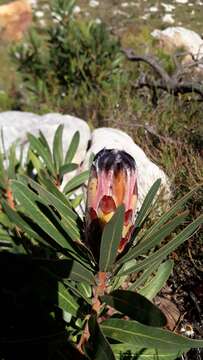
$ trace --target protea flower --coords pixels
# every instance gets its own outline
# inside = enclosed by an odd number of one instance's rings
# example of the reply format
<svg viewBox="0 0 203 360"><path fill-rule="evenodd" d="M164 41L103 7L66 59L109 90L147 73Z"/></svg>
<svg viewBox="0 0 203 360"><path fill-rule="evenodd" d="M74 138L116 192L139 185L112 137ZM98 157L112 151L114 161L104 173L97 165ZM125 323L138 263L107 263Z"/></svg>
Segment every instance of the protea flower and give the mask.
<svg viewBox="0 0 203 360"><path fill-rule="evenodd" d="M133 229L138 192L137 191L137 174L135 161L129 154L124 151L104 148L94 158L90 173L87 195L86 224L86 240L87 244L92 251L96 259L98 259L102 232L104 225L110 220L118 206L122 204L125 206L125 220L123 228L122 238L118 249L118 253L121 253L129 240Z"/></svg>

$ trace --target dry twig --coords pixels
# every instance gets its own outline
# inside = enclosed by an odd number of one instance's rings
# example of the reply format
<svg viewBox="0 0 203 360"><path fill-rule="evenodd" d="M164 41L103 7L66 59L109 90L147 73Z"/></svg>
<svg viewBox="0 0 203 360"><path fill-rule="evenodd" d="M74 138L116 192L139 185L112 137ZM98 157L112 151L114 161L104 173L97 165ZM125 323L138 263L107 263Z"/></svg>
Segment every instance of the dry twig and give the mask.
<svg viewBox="0 0 203 360"><path fill-rule="evenodd" d="M147 87L153 90L160 89L168 92L174 95L190 93L192 92L200 95L202 101L203 99L203 85L201 82L185 81L181 80L180 72L178 72L177 76L170 76L154 56L150 55L141 55L135 54L132 49L123 49L123 50L127 57L129 61L140 62L144 62L150 66L155 72L158 76L159 79L153 81L148 78L146 74L143 74L139 79L136 85L135 84L136 88Z"/></svg>

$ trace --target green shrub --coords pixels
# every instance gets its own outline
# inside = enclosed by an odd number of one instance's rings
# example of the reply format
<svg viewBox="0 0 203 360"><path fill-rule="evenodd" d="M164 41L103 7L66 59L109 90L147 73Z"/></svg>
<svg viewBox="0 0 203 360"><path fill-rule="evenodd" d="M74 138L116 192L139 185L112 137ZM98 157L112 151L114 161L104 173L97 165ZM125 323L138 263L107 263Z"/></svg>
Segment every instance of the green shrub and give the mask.
<svg viewBox="0 0 203 360"><path fill-rule="evenodd" d="M74 99L75 107L86 104L95 105L96 100L102 103L104 99L108 97L109 91L116 91L120 83L122 76L121 66L123 61L123 56L120 51L118 40L111 36L104 24L98 24L93 21L85 21L74 17L72 12L75 2L68 0L54 0L51 7L50 18L44 28L39 30L34 28L31 30L25 42L13 49L12 54L17 64L18 69L22 76L22 82L25 92L29 91L33 97L32 103L40 105L46 103L51 109L59 107L59 109L72 104Z"/></svg>
<svg viewBox="0 0 203 360"><path fill-rule="evenodd" d="M192 235L203 222L202 214L184 228L187 213L181 211L184 205L192 196L197 188L188 193L159 218L149 229L144 230L143 226L151 211L160 184L157 180L148 193L135 221L135 230L127 250L117 256L117 248L122 235L124 220L124 205L119 206L111 219L103 229L98 263L84 241L84 226L75 209L81 201L81 196L72 199L73 191L87 179L88 172L76 176L67 183L62 193L60 187L64 174L77 168L73 161L79 141L79 134L75 134L64 159L62 149L62 137L63 127L59 126L55 134L52 152L42 134L37 138L32 135L27 136L30 144L27 160L24 165L15 155L15 144L11 149L7 160L1 152L0 163L0 191L1 200L0 223L0 270L2 275L3 289L1 298L2 306L2 336L13 346L3 348L5 360L10 351L16 354L37 354L46 358L60 359L67 356L76 358L77 350L83 359L120 359L120 354L133 353L139 360L145 355L153 359L165 356L172 359L193 347L203 347L203 342L183 337L162 328L166 323L165 316L151 301L169 277L173 267L173 262L165 258ZM138 276L129 282L129 275L136 272ZM126 291L122 289L123 282L127 287ZM48 348L49 357L44 352ZM99 239L95 235L95 243Z"/></svg>

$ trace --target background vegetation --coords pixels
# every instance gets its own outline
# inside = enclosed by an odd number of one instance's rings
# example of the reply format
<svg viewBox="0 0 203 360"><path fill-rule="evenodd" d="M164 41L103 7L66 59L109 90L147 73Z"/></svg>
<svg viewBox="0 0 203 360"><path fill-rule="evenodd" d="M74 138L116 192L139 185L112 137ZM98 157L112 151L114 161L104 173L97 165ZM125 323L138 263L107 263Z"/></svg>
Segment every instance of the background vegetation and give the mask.
<svg viewBox="0 0 203 360"><path fill-rule="evenodd" d="M203 108L202 99L192 93L178 96L157 90L158 102L153 103L153 93L148 89L135 86L141 73L146 73L152 79L156 80L156 76L152 69L142 63L132 63L127 60L122 49L130 46L137 53L154 55L170 75L176 67L172 56L159 50L149 34L154 22L148 25L138 21L135 27L131 25L122 32L110 28L111 17L107 17L106 24L88 20L73 14L74 1L56 0L46 11L46 22L43 26L39 24L39 19L34 18L33 27L22 42L17 45L0 44L0 65L2 70L0 78L0 111L15 110L30 111L43 114L52 111L73 114L85 119L92 127L101 126L117 127L129 133L140 146L144 149L151 159L164 169L171 179L174 200L179 199L195 186L203 182L203 162L202 158L203 134L202 112ZM190 267L196 265L199 269L202 259L202 234L200 230L185 246L180 248L174 255L177 270L175 288L184 282L188 283L188 278L183 275L183 263ZM189 215L188 221L196 218L203 210L203 192L201 188L187 204ZM189 279L195 282L195 275L191 273Z"/></svg>

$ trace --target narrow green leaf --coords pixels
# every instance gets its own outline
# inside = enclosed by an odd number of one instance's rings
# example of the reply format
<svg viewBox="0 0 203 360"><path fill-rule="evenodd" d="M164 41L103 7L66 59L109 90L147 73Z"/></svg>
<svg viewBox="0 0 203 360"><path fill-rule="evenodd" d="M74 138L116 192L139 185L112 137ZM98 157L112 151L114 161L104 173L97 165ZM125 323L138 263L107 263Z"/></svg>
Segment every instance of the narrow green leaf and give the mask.
<svg viewBox="0 0 203 360"><path fill-rule="evenodd" d="M66 284L65 279L72 280L78 282L83 282L91 285L95 284L95 281L93 273L84 266L75 260L69 259L54 260L42 259L34 259L33 262L38 264L39 265L44 267L49 271L55 275L58 279L63 279Z"/></svg>
<svg viewBox="0 0 203 360"><path fill-rule="evenodd" d="M75 155L78 148L79 143L80 139L80 135L79 131L76 131L72 139L66 154L65 159L65 163L70 163L73 159Z"/></svg>
<svg viewBox="0 0 203 360"><path fill-rule="evenodd" d="M53 224L39 208L36 204L40 202L40 198L32 191L30 190L23 184L18 181L12 181L12 190L14 195L20 203L28 216L36 223L41 227L43 231L44 231L59 245L70 250L73 250L73 248L70 244ZM41 201L42 205L43 203L42 199Z"/></svg>
<svg viewBox="0 0 203 360"><path fill-rule="evenodd" d="M43 165L41 161L40 161L38 156L30 149L29 148L28 154L28 158L32 163L33 166L36 170L39 175L39 172L43 169Z"/></svg>
<svg viewBox="0 0 203 360"><path fill-rule="evenodd" d="M46 149L47 153L48 153L50 158L52 159L52 154L48 143L47 140L42 132L39 130L39 139L43 145Z"/></svg>
<svg viewBox="0 0 203 360"><path fill-rule="evenodd" d="M12 209L6 202L7 201L2 201L2 205L5 211L9 218L13 223L15 225L18 227L30 237L44 244L49 245L44 239L39 236L37 232L33 230L33 227L32 227L20 216L18 212Z"/></svg>
<svg viewBox="0 0 203 360"><path fill-rule="evenodd" d="M121 239L122 237L122 233L124 221L124 216L125 210L123 205L122 205L117 208L115 213L111 219L105 226L102 235L101 243L100 247L99 270L103 272L107 272L112 270L112 265L114 264L117 254L118 247Z"/></svg>
<svg viewBox="0 0 203 360"><path fill-rule="evenodd" d="M66 194L74 190L85 183L87 180L89 176L89 170L85 171L76 176L67 183L62 191Z"/></svg>
<svg viewBox="0 0 203 360"><path fill-rule="evenodd" d="M4 168L4 157L2 153L0 151L0 187L4 189L5 188L7 187L8 178L7 178L5 169Z"/></svg>
<svg viewBox="0 0 203 360"><path fill-rule="evenodd" d="M201 188L202 188L203 184L200 184L195 187L189 192L174 204L167 212L163 214L159 220L150 228L150 232L149 236L151 236L151 234L156 232L159 228L159 227L165 223L178 211L182 208L185 204L194 194L196 192Z"/></svg>
<svg viewBox="0 0 203 360"><path fill-rule="evenodd" d="M158 245L168 236L172 234L175 229L185 221L186 217L187 214L181 214L172 220L161 227L157 232L152 234L150 233L150 229L146 231L146 233L137 245L128 251L129 252L125 255L120 259L119 259L117 263L125 263L130 260L134 258L136 258L140 255L143 255L147 253L147 251L154 247Z"/></svg>
<svg viewBox="0 0 203 360"><path fill-rule="evenodd" d="M156 349L147 349L143 347L138 347L137 345L127 344L121 343L123 344L111 344L111 347L117 360L120 360L126 356L127 359L152 360L174 360L178 358L181 354L181 352L174 349L173 351L164 350L164 349L160 350Z"/></svg>
<svg viewBox="0 0 203 360"><path fill-rule="evenodd" d="M79 307L77 303L73 297L66 288L60 281L58 284L58 305L62 310L67 312L74 316L78 315L77 314L78 308Z"/></svg>
<svg viewBox="0 0 203 360"><path fill-rule="evenodd" d="M101 300L110 306L117 310L123 314L128 316L132 319L138 321L143 324L147 325L160 327L166 325L166 319L163 313L156 306L143 296L137 293L131 291L125 290L115 290L109 294L101 297Z"/></svg>
<svg viewBox="0 0 203 360"><path fill-rule="evenodd" d="M71 291L76 297L80 299L80 298L84 299L87 304L92 305L92 299L85 296L84 291L80 291L80 288L77 287L78 283L75 284L74 285L72 280L69 281L67 280L64 281L65 284Z"/></svg>
<svg viewBox="0 0 203 360"><path fill-rule="evenodd" d="M10 179L14 179L16 176L16 167L18 163L18 161L16 157L16 147L15 143L11 145L9 149L8 160L8 168L7 170L8 176Z"/></svg>
<svg viewBox="0 0 203 360"><path fill-rule="evenodd" d="M13 229L14 225L12 221L11 222L8 216L4 211L3 213L0 209L0 224L4 226L6 228L8 228ZM4 202L3 198L1 201L1 206L3 201Z"/></svg>
<svg viewBox="0 0 203 360"><path fill-rule="evenodd" d="M202 183L193 189L187 194L178 201L175 204L172 208L161 216L159 220L154 223L155 224L151 226L151 228L147 230L146 234L142 237L142 242L146 241L147 239L151 239L154 235L155 234L159 232L161 226L171 219L171 218L177 211L181 209L186 202L191 198L196 191L202 187ZM127 260L131 259L131 255L133 250L135 249L131 248L121 259L119 259L118 263L126 262Z"/></svg>
<svg viewBox="0 0 203 360"><path fill-rule="evenodd" d="M30 143L30 145L33 151L36 151L39 156L43 159L44 163L49 171L52 173L50 174L55 174L55 169L53 163L52 157L51 157L49 152L46 147L44 147L40 140L31 134L27 133L29 134L27 136Z"/></svg>
<svg viewBox="0 0 203 360"><path fill-rule="evenodd" d="M75 198L70 200L71 202L72 207L75 209L81 204L81 202L84 198L84 194L80 193L82 194L77 195Z"/></svg>
<svg viewBox="0 0 203 360"><path fill-rule="evenodd" d="M75 260L72 264L71 270L69 274L68 279L70 279L77 282L83 282L87 283L91 285L95 284L95 279L93 273L78 262L76 261Z"/></svg>
<svg viewBox="0 0 203 360"><path fill-rule="evenodd" d="M70 208L71 207L71 203L70 202L67 198L56 186L51 180L51 179L48 178L44 172L45 171L41 171L40 174L40 183L42 183L45 188L59 199L67 206Z"/></svg>
<svg viewBox="0 0 203 360"><path fill-rule="evenodd" d="M128 275L124 275L126 276L116 277L114 277L113 282L111 285L111 287L112 291L121 287L121 286L125 281L128 277ZM128 263L123 264L122 269L122 270L126 269L125 270L132 267L132 265L136 264L137 260L135 259L133 259L127 262ZM129 287L128 290L131 290Z"/></svg>
<svg viewBox="0 0 203 360"><path fill-rule="evenodd" d="M32 180L32 179L25 176L21 176L20 178L25 180L34 190L36 190L40 197L44 202L45 204L54 206L59 213L68 223L70 227L69 231L70 230L75 231L75 236L77 236L76 239L79 238L79 231L78 231L76 222L77 218L77 214L72 210L70 202L67 201L66 204L57 196L51 192L47 191L47 190L36 182Z"/></svg>
<svg viewBox="0 0 203 360"><path fill-rule="evenodd" d="M134 283L130 286L129 286L128 290L136 290L148 280L151 274L155 272L159 266L162 261L161 259L161 261L153 263L148 266L146 270L143 271L143 272ZM123 267L122 268L124 271ZM128 276L127 274L126 276Z"/></svg>
<svg viewBox="0 0 203 360"><path fill-rule="evenodd" d="M109 343L108 342L103 333L97 321L96 316L92 315L94 316L91 316L88 322L88 326L90 333L90 337L87 344L86 343L85 352L89 359L100 360L115 360L115 358Z"/></svg>
<svg viewBox="0 0 203 360"><path fill-rule="evenodd" d="M92 286L90 285L86 282L79 282L77 285L77 289L81 292L79 293L83 293L83 295L86 299L87 298L91 299L92 295Z"/></svg>
<svg viewBox="0 0 203 360"><path fill-rule="evenodd" d="M124 320L118 319L110 319L102 322L101 327L103 331L106 336L115 340L121 342L128 344L136 345L140 347L149 348L161 349L171 351L186 351L192 348L196 348L203 347L203 340L193 340L159 328L144 325L135 321Z"/></svg>
<svg viewBox="0 0 203 360"><path fill-rule="evenodd" d="M147 299L152 300L158 293L163 287L168 279L172 271L173 267L174 264L172 260L168 260L166 261L160 265L158 270L154 277L148 282L147 283L144 287L139 290L139 293L147 298Z"/></svg>
<svg viewBox="0 0 203 360"><path fill-rule="evenodd" d="M203 222L203 215L201 215L183 230L174 238L165 245L155 252L147 258L142 261L139 261L138 263L127 270L122 271L124 272L119 271L118 275L121 276L129 274L133 272L139 271L143 269L145 269L151 264L164 259L167 256L185 241L191 237L191 236Z"/></svg>
<svg viewBox="0 0 203 360"><path fill-rule="evenodd" d="M71 172L77 169L78 168L78 164L72 163L67 163L63 165L59 168L59 173L60 177L62 177L67 173Z"/></svg>
<svg viewBox="0 0 203 360"><path fill-rule="evenodd" d="M54 163L57 175L58 173L59 175L59 170L63 163L63 152L62 137L64 126L65 125L61 125L63 124L59 125L55 133L53 143L53 155Z"/></svg>
<svg viewBox="0 0 203 360"><path fill-rule="evenodd" d="M135 222L135 227L141 226L145 219L148 215L151 209L151 207L159 189L161 184L161 179L157 179L150 189L146 196L139 212Z"/></svg>

